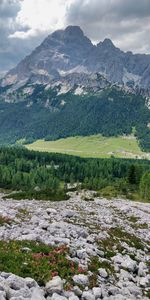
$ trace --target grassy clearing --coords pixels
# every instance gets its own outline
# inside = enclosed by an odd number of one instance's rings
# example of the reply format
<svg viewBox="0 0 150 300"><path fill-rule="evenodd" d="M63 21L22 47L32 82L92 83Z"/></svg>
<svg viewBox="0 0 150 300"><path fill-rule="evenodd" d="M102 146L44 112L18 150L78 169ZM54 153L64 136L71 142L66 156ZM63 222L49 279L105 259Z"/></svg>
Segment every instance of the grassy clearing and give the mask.
<svg viewBox="0 0 150 300"><path fill-rule="evenodd" d="M115 156L115 157L134 158L138 157L142 158L146 157L146 154L140 150L137 140L133 136L125 137L119 136L121 137L104 137L100 135L92 135L94 136L78 137L71 137L54 141L50 141L38 140L31 144L25 146L30 150L35 150L47 152L55 152L84 157L92 157L99 158Z"/></svg>
<svg viewBox="0 0 150 300"><path fill-rule="evenodd" d="M2 270L9 273L10 272L22 277L30 277L35 279L40 285L44 285L48 281L54 276L58 275L62 278L66 279L66 287L72 284L72 279L73 275L81 273L81 268L75 263L67 259L68 249L66 246L57 247L50 247L46 245L34 242L24 241L9 241L11 242L0 241L0 270Z"/></svg>

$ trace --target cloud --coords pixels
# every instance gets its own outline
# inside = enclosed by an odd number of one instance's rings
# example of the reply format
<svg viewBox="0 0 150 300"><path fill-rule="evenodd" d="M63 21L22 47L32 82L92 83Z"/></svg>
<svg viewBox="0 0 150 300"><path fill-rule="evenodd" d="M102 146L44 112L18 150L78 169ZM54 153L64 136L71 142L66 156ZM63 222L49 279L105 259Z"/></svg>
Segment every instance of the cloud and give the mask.
<svg viewBox="0 0 150 300"><path fill-rule="evenodd" d="M64 27L64 19L66 14L66 10L73 0L0 0L0 62L1 60L0 69L0 73L8 70L14 66L37 46L38 46L47 35L59 28Z"/></svg>
<svg viewBox="0 0 150 300"><path fill-rule="evenodd" d="M71 4L73 0L23 0L21 5L21 9L16 19L18 23L19 24L30 27L29 28L29 30L25 32L16 32L10 37L16 37L24 39L29 37L32 36L36 36L42 32L49 32L49 33L57 29L59 29L63 27L65 22L66 9L67 9L70 2Z"/></svg>
<svg viewBox="0 0 150 300"><path fill-rule="evenodd" d="M12 18L16 16L16 14L20 9L20 1L16 0L0 0L0 18Z"/></svg>

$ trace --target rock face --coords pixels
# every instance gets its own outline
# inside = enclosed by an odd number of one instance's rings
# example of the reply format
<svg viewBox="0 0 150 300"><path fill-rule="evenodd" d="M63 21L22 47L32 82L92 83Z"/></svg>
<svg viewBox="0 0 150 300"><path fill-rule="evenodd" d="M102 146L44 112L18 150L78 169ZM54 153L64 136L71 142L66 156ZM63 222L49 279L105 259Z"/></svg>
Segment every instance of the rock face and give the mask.
<svg viewBox="0 0 150 300"><path fill-rule="evenodd" d="M58 30L47 37L40 46L35 49L32 53L19 63L17 67L11 70L1 82L1 87L13 86L17 89L26 84L27 83L34 84L36 83L47 84L55 82L63 83L64 81L74 83L74 75L76 75L76 81L80 81L80 84L86 86L91 86L91 83L93 74L99 73L112 83L116 83L128 87L135 89L140 88L145 89L149 89L150 79L150 55L138 54L134 54L131 52L122 52L119 48L115 47L111 40L106 39L95 46L91 42L84 34L80 27L76 26L69 26L64 30ZM86 77L86 80L81 80L81 73L83 78Z"/></svg>
<svg viewBox="0 0 150 300"><path fill-rule="evenodd" d="M101 299L105 300L109 299L116 300L148 300L148 293L150 293L150 270L149 266L150 256L150 204L137 203L125 200L117 199L110 200L95 198L94 201L83 201L83 193L70 193L71 199L65 202L32 201L24 200L20 201L2 200L2 195L0 195L1 206L0 211L0 215L14 220L13 224L0 226L0 240L31 240L41 242L52 246L67 245L69 249L68 259L79 264L79 268L79 274L72 276L72 286L70 290L65 291L65 279L57 276L48 282L44 287L40 287L33 278L21 278L15 275L5 273L0 270L0 299L5 300L67 300L97 300ZM94 197L92 192L87 192L89 196ZM82 269L86 270L86 274L80 273ZM30 251L29 247L21 250L24 251ZM26 212L25 216L22 214Z"/></svg>

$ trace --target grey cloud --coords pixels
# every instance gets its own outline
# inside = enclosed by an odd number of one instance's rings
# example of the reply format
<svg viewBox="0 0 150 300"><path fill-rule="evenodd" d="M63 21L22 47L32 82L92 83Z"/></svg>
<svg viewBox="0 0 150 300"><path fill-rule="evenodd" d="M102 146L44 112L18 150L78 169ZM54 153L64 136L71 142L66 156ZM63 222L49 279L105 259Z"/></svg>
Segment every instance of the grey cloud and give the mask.
<svg viewBox="0 0 150 300"><path fill-rule="evenodd" d="M68 12L68 19L76 20L76 16L77 17L79 21L83 16L84 20L97 20L104 19L110 16L114 19L126 18L135 17L142 18L148 16L150 16L150 1L148 0L115 0L88 0L90 1L84 0L77 0L69 7Z"/></svg>
<svg viewBox="0 0 150 300"><path fill-rule="evenodd" d="M20 9L20 0L0 0L0 18L11 18L15 17L17 13Z"/></svg>
<svg viewBox="0 0 150 300"><path fill-rule="evenodd" d="M15 21L15 19L20 8L20 1L14 0L0 0L0 72L4 71L6 68L6 70L13 65L12 60L13 62L12 57L15 61L15 57L16 53L12 50L14 50L11 44L11 42L9 38L9 35L15 31L17 27L17 25Z"/></svg>
<svg viewBox="0 0 150 300"><path fill-rule="evenodd" d="M17 25L16 18L18 13L20 9L20 0L0 0L0 76L5 71L7 71L13 67L22 59L34 49L42 40L45 36L44 34L40 34L36 37L31 39L25 40L14 38L10 38L10 35L17 31L27 31L28 29L27 27L23 27L18 24Z"/></svg>

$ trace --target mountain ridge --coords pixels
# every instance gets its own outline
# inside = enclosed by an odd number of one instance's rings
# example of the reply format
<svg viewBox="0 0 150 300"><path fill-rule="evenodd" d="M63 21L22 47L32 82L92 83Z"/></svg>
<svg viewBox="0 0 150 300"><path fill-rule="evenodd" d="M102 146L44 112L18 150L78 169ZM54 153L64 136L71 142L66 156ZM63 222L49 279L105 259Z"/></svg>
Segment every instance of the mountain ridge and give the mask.
<svg viewBox="0 0 150 300"><path fill-rule="evenodd" d="M150 111L149 88L150 76L148 75L150 71L150 55L135 55L130 52L125 53L113 45L112 41L107 39L95 46L91 42L84 34L82 30L77 26L70 26L63 30L58 30L47 37L42 44L35 49L32 53L23 60L0 81L0 143L15 143L22 138L28 143L40 139L54 140L68 136L101 134L105 136L114 136L132 133L133 127L141 147L146 151L150 151Z"/></svg>
<svg viewBox="0 0 150 300"><path fill-rule="evenodd" d="M49 35L34 51L20 62L17 67L10 70L1 82L1 87L6 87L18 83L20 86L32 79L32 83L36 83L37 81L41 84L45 84L57 79L61 81L61 74L64 72L69 72L71 73L76 72L76 68L81 69L80 73L87 74L99 73L112 83L124 86L130 90L143 89L146 93L149 89L150 81L150 55L140 54L134 54L130 51L124 52L115 46L111 40L107 38L102 42L100 42L96 45L93 45L89 38L86 37L79 26L69 26L64 30L58 30Z"/></svg>

